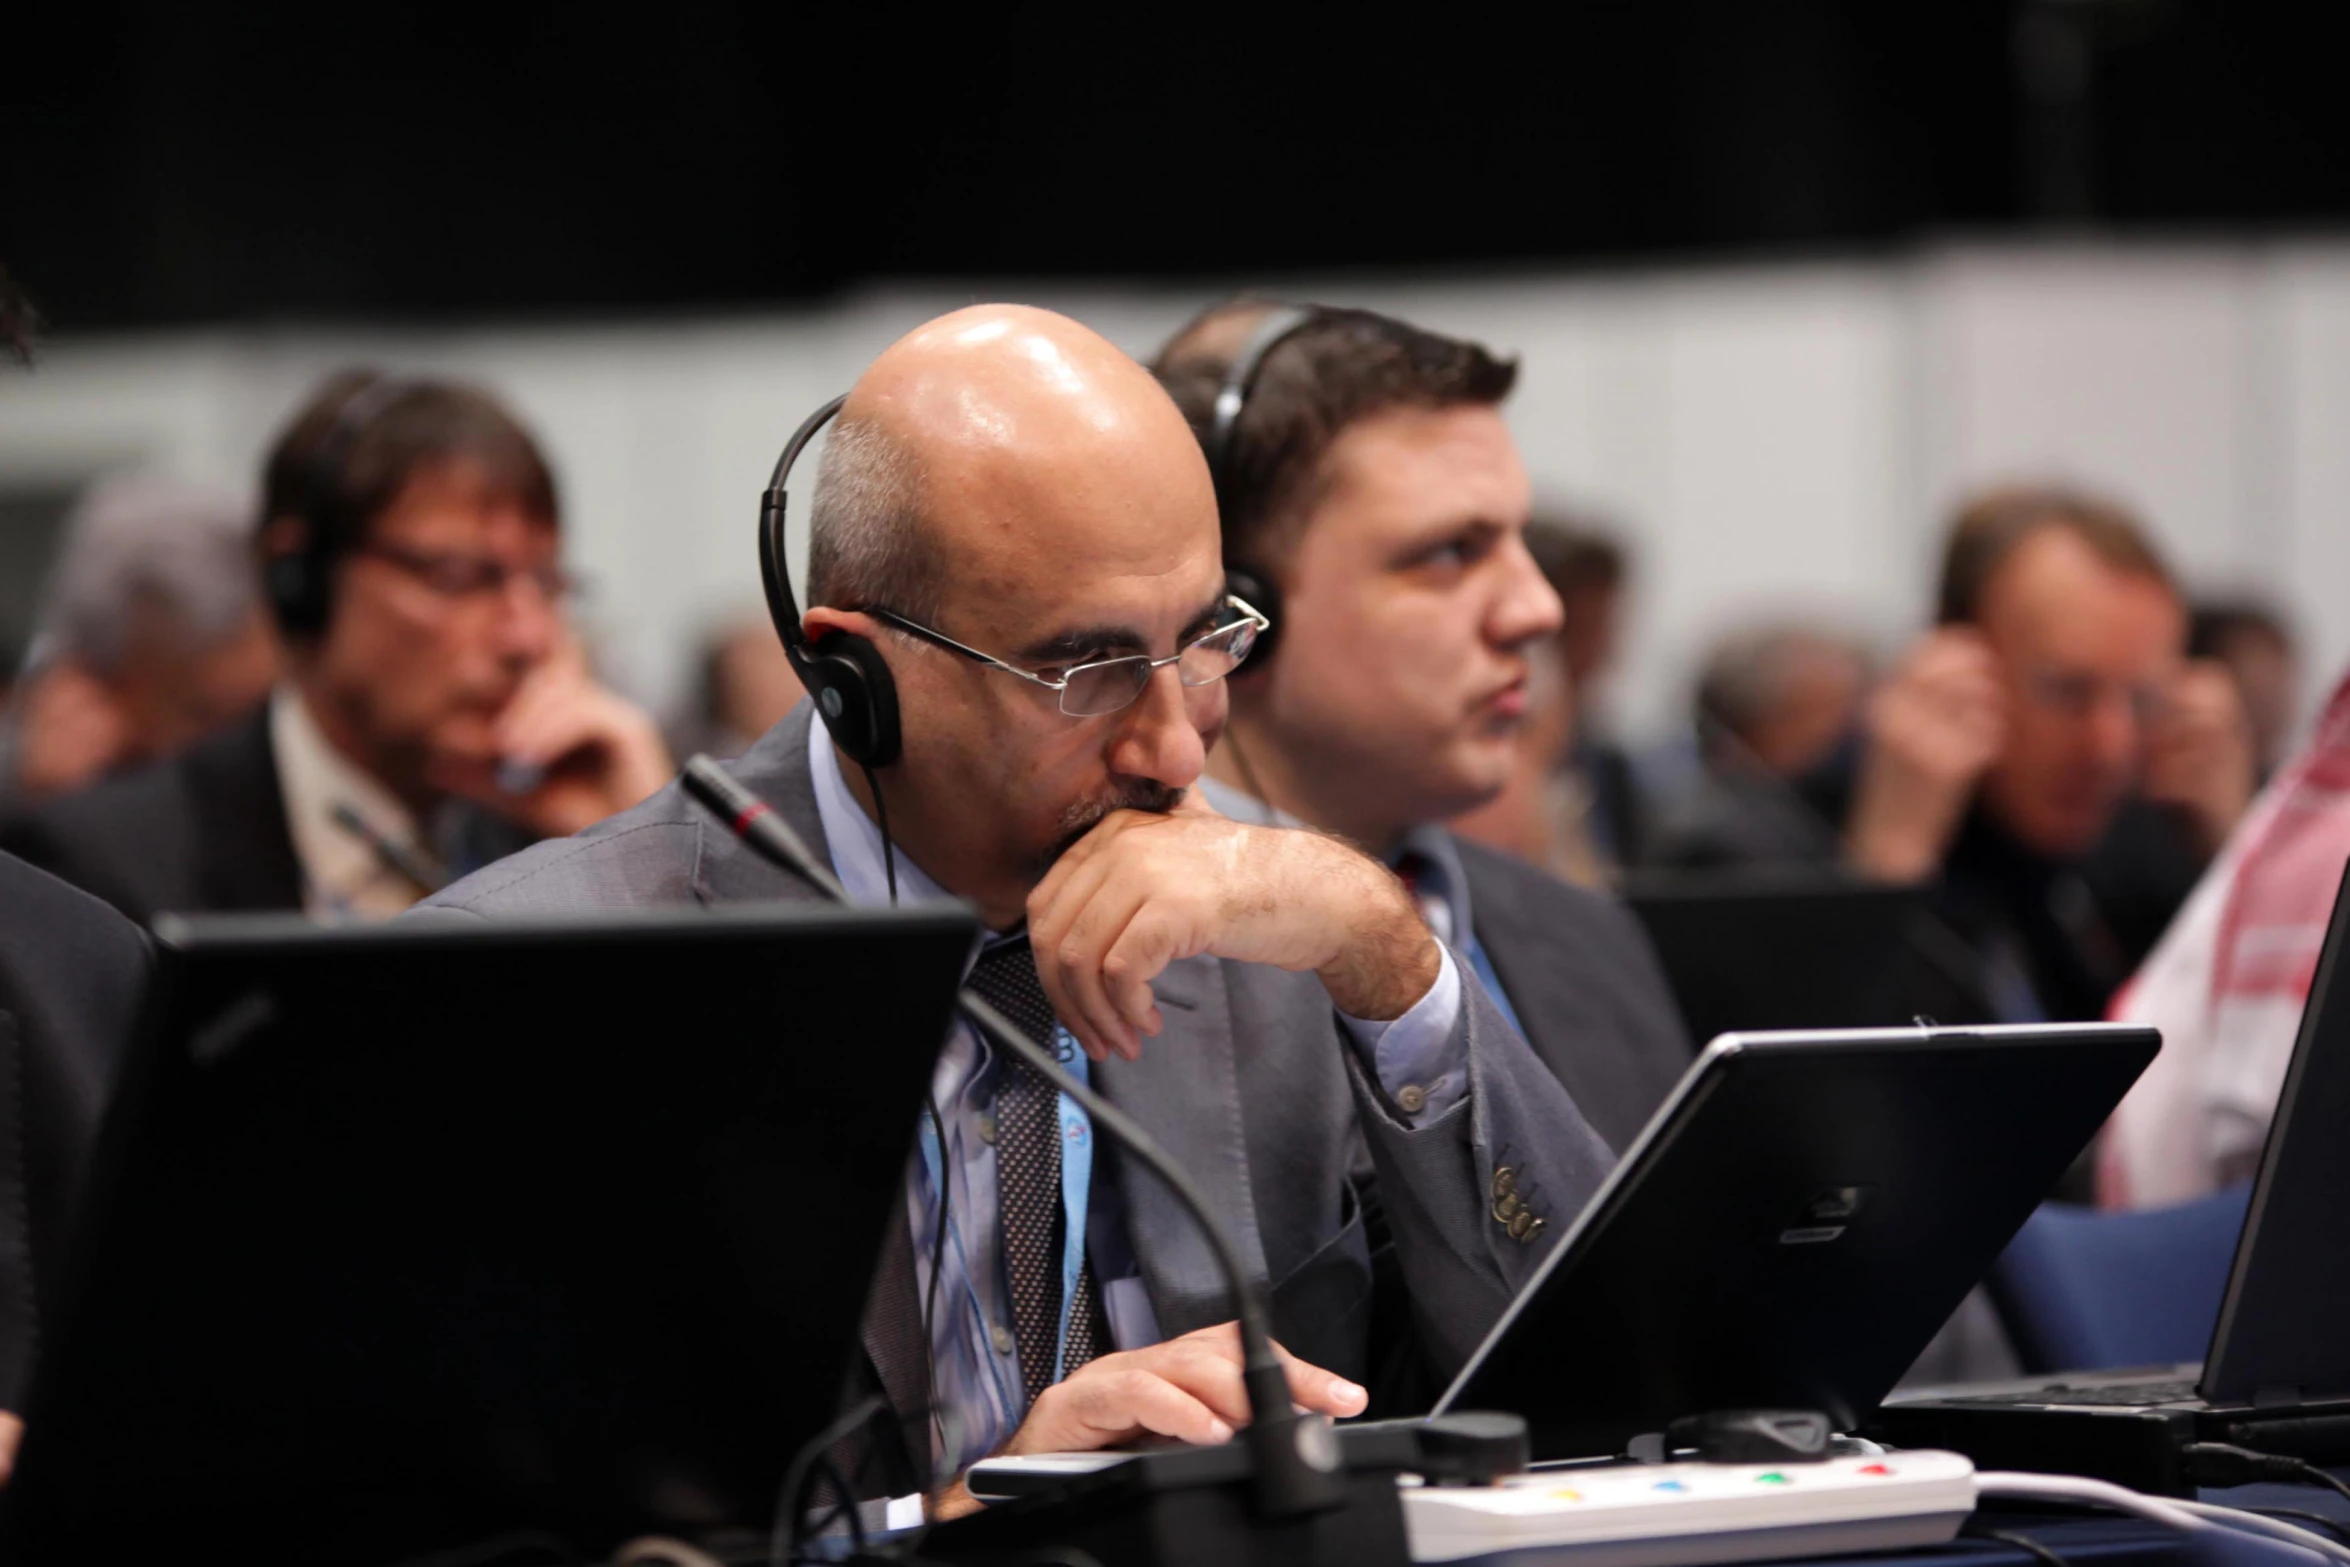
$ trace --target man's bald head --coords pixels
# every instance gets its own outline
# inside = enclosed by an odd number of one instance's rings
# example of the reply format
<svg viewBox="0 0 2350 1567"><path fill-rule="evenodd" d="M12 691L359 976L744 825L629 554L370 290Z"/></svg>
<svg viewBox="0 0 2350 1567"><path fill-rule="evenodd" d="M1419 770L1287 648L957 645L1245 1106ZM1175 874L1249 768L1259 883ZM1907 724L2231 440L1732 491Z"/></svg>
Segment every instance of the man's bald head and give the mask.
<svg viewBox="0 0 2350 1567"><path fill-rule="evenodd" d="M994 576L1012 558L1038 559L1038 551L1085 549L1135 515L1138 497L1206 496L1212 526L1212 485L1180 414L1144 368L1090 329L1054 312L1022 306L982 304L939 317L903 337L873 362L851 391L824 455L812 516L809 603L846 607L880 603L916 619L935 617L944 581L971 570Z"/></svg>

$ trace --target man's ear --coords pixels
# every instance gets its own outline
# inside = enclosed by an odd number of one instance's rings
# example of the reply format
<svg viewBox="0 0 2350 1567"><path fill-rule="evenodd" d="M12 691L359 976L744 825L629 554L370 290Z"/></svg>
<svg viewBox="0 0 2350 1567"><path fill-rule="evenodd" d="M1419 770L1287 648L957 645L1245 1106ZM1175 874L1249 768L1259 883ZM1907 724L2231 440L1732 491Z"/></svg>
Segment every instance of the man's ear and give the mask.
<svg viewBox="0 0 2350 1567"><path fill-rule="evenodd" d="M873 639L882 628L881 623L869 614L859 611L820 606L805 611L802 620L802 632L812 643L833 632L843 632Z"/></svg>
<svg viewBox="0 0 2350 1567"><path fill-rule="evenodd" d="M310 530L307 522L296 516L281 516L272 519L263 526L258 537L258 551L264 563L274 559L301 553L308 546Z"/></svg>

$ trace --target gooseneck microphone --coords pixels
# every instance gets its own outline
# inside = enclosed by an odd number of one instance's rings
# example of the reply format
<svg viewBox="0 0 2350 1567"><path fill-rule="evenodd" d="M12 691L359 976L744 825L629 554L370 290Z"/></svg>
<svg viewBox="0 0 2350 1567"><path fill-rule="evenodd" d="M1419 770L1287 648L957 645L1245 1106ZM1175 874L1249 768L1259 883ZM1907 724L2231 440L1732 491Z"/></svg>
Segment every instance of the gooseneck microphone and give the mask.
<svg viewBox="0 0 2350 1567"><path fill-rule="evenodd" d="M1252 1417L1242 1436L1252 1457L1253 1498L1259 1515L1270 1518L1294 1517L1335 1508L1346 1500L1347 1490L1338 1442L1326 1417L1299 1414L1291 1399L1286 1373L1271 1338L1265 1304L1227 1232L1188 1173L1134 1121L1064 1070L1051 1052L1026 1035L974 992L964 988L957 997L960 1012L1070 1098L1165 1184L1207 1238L1231 1290L1244 1356L1244 1385ZM687 760L680 780L687 793L717 816L744 844L838 903L850 902L844 888L788 823L705 754Z"/></svg>

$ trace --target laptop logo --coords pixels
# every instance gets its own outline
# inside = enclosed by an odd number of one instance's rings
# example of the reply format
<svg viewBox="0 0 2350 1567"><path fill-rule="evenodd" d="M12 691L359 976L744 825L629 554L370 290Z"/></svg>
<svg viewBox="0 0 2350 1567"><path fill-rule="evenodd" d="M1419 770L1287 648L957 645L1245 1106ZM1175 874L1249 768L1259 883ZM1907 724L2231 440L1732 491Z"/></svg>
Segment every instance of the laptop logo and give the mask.
<svg viewBox="0 0 2350 1567"><path fill-rule="evenodd" d="M192 1033L187 1047L191 1058L198 1066L209 1067L217 1064L254 1036L271 1026L277 1019L277 1007L269 992L257 990L247 993Z"/></svg>
<svg viewBox="0 0 2350 1567"><path fill-rule="evenodd" d="M1866 1204L1875 1189L1871 1185L1827 1187L1807 1201L1794 1224L1781 1230L1778 1242L1783 1245L1825 1244L1839 1239Z"/></svg>

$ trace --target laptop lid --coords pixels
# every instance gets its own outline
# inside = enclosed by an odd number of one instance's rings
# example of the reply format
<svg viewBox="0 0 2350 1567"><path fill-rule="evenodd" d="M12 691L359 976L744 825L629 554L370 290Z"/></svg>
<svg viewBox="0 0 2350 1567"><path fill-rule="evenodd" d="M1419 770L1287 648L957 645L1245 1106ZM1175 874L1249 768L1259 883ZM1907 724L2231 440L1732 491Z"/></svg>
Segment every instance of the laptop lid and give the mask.
<svg viewBox="0 0 2350 1567"><path fill-rule="evenodd" d="M2335 902L2255 1181L2200 1385L2203 1398L2214 1404L2293 1403L2350 1393L2350 1177L2350 989L2339 978L2350 921L2350 875L2346 875Z"/></svg>
<svg viewBox="0 0 2350 1567"><path fill-rule="evenodd" d="M1907 945L1925 908L1921 888L1817 879L1760 878L1744 873L1649 873L1627 883L1626 901L1648 931L1693 1038L1705 1042L1726 1032L1895 1026L1912 1021L1901 1007Z"/></svg>
<svg viewBox="0 0 2350 1567"><path fill-rule="evenodd" d="M773 906L562 922L323 929L280 918L167 921L141 1042L104 1135L71 1309L44 1349L17 1474L0 1497L0 1554L13 1563L135 1555L390 1560L536 1531L591 1559L636 1533L767 1528L791 1453L837 1414L865 1300L976 922L959 905L898 913Z"/></svg>
<svg viewBox="0 0 2350 1567"><path fill-rule="evenodd" d="M1709 1045L1437 1404L1439 1410L1493 1407L1527 1416L1537 1458L1606 1455L1684 1415L1748 1407L1817 1408L1849 1430L1893 1387L2092 1136L2159 1047L2153 1029L2096 1025L1729 1035Z"/></svg>

